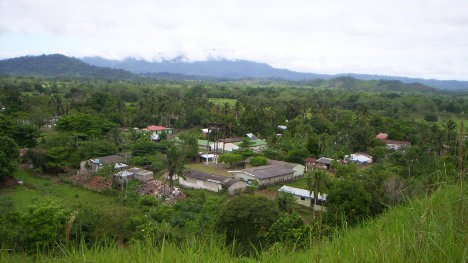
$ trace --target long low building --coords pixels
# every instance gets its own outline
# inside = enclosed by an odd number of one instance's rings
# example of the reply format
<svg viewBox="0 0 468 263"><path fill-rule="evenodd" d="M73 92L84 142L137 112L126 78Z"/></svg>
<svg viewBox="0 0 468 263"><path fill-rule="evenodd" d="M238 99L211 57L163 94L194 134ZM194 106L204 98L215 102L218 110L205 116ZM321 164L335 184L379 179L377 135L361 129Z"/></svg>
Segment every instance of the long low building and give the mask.
<svg viewBox="0 0 468 263"><path fill-rule="evenodd" d="M236 171L229 171L230 175L234 178L244 181L248 184L252 183L253 181L257 181L259 186L264 186L273 184L281 182L293 180L295 177L295 170L285 165L279 164L275 164L271 165L267 165L256 167L254 167Z"/></svg>
<svg viewBox="0 0 468 263"><path fill-rule="evenodd" d="M311 207L314 206L314 210L321 210L326 211L325 205L326 201L326 194L320 194L319 192L318 196L317 205L315 205L314 198L314 192L311 192L307 190L284 185L277 191L288 193L293 195L295 199L296 203L307 207Z"/></svg>
<svg viewBox="0 0 468 263"><path fill-rule="evenodd" d="M191 170L187 170L184 174L185 179L179 176L179 184L184 187L196 189L205 189L210 191L217 192L221 191L222 189L226 189L230 195L232 195L243 192L247 188L247 183L243 181L228 177L204 173L199 171Z"/></svg>

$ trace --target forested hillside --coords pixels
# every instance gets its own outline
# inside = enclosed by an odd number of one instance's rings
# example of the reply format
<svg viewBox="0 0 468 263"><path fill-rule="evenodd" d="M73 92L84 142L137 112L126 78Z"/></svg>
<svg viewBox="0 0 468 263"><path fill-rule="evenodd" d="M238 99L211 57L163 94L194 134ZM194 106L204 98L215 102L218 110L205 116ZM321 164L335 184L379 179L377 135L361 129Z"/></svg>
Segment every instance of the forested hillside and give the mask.
<svg viewBox="0 0 468 263"><path fill-rule="evenodd" d="M124 70L93 66L74 58L58 54L53 55L31 56L27 56L9 59L0 60L0 75L30 76L53 77L97 78L104 79L130 79L136 77L131 73Z"/></svg>

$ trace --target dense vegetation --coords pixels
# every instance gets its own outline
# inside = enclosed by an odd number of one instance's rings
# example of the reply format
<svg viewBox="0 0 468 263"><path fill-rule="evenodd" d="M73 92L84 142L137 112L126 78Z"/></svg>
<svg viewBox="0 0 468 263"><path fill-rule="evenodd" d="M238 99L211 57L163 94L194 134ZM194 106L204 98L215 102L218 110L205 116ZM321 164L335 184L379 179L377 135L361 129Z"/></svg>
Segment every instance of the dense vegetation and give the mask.
<svg viewBox="0 0 468 263"><path fill-rule="evenodd" d="M28 56L2 60L0 62L0 75L27 76L57 77L84 78L117 79L129 79L136 78L136 76L129 72L124 70L93 66L74 58L58 54L52 55L44 55L36 57L32 56Z"/></svg>
<svg viewBox="0 0 468 263"><path fill-rule="evenodd" d="M38 252L64 256L66 260L78 261L86 253L98 258L101 252L110 258L134 256L133 252L117 248L118 244L128 245L141 253L139 257L164 256L168 248L169 257L181 256L181 261L190 261L198 252L209 259L230 260L232 256L247 256L269 261L276 257L287 261L290 253L300 261L312 256L334 261L333 250L342 243L343 258L363 259L377 228L382 230L382 243L374 246L372 257L377 260L398 260L400 255L385 257L376 246L391 247L410 258L415 258L420 250L428 249L424 257L463 259L462 235L466 233L450 204L457 193L453 186L457 179L458 123L468 105L468 94L440 92L422 86L390 81L363 81L347 78L311 81L295 85L279 82L237 82L117 81L4 77L0 79L0 106L5 107L0 113L0 156L16 156L19 148L29 147L29 151L22 160L26 164L14 174L25 186L0 189L1 247L21 254L11 256L2 251L1 257L19 260L25 255ZM184 165L198 155L197 139L203 138L200 130L210 123L220 123L226 126L226 137L244 137L247 132L267 140L269 146L260 154L249 150L250 140L244 140L239 151L221 156L231 167L250 158L252 166L264 164L266 159L303 163L306 157L329 157L341 159L346 155L358 151L370 152L377 163L364 167L353 164L332 163L332 174L313 171L291 185L328 193L328 212L315 215L319 220L308 221L298 216L299 210L287 195L279 195L274 201L258 196L254 186L245 194L232 198L226 195L187 190L187 198L168 204L151 196L141 196L135 192L139 183L131 181L125 192L113 189L98 194L72 185L68 179L82 160L123 152L132 152L131 163L146 167L158 174L168 171L170 177L180 174ZM148 136L132 128L143 128L149 125L162 125L176 128L179 133L176 141L163 132L160 143L151 142ZM374 136L381 132L388 133L389 139L410 141L411 146L402 151L389 150ZM1 178L6 181L17 170L18 158L2 158ZM443 213L452 216L445 230L426 237L425 231L435 231ZM436 251L433 244L452 238L457 242L452 248L445 244ZM462 169L466 168L468 145L466 139L463 143ZM404 242L395 244L391 231L403 235ZM100 209L91 200L100 200L108 208ZM103 169L98 175L108 177L113 171ZM411 224L421 224L421 229L413 233ZM362 238L362 246L350 246L358 238ZM387 211L385 218L372 220ZM287 125L287 130L279 129L278 125ZM428 197L437 190L437 196Z"/></svg>

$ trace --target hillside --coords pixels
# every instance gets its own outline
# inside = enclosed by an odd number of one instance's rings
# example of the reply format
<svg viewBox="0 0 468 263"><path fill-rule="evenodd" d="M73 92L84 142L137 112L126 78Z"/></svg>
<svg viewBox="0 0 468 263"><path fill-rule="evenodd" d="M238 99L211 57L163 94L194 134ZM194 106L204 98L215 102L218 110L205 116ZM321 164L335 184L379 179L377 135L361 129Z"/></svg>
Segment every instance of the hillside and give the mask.
<svg viewBox="0 0 468 263"><path fill-rule="evenodd" d="M262 253L257 259L232 257L229 253L230 249L215 241L210 244L202 244L188 241L182 244L165 243L162 248L155 249L150 243L136 243L127 248L122 248L115 244L109 247L97 246L90 248L74 249L68 250L64 247L60 257L41 255L34 259L38 262L81 262L91 260L95 262L146 262L150 261L173 262L308 262L312 260L324 262L465 262L468 258L468 249L467 244L468 226L459 220L458 207L458 189L454 186L442 186L433 196L411 201L406 205L393 208L374 220L368 222L360 227L344 231L342 235L336 237L330 242L326 241L319 245L313 245L309 251L286 252L280 247L274 247ZM23 255L9 255L4 250L0 254L0 262L22 262L32 260L31 256ZM468 215L467 191L464 191L464 200L463 215L465 219Z"/></svg>
<svg viewBox="0 0 468 263"><path fill-rule="evenodd" d="M32 56L27 56L9 59L0 60L0 75L30 76L51 77L67 77L88 78L111 79L130 79L136 76L127 71L119 69L113 69L95 66L87 64L75 58L57 54L52 55Z"/></svg>
<svg viewBox="0 0 468 263"><path fill-rule="evenodd" d="M248 78L259 79L277 79L295 81L303 81L321 79L330 79L338 77L351 77L362 80L379 80L400 81L407 84L416 83L420 83L426 86L441 89L455 90L468 89L468 81L442 80L413 78L379 75L362 74L346 73L333 75L297 72L286 69L281 69L275 68L265 63L261 63L244 60L225 60L227 59L190 62L186 62L182 59L166 60L159 62L152 62L131 58L127 58L123 60L110 60L99 57L84 57L81 61L97 66L128 70L129 71L136 74L151 73L171 73L184 75L225 79L239 79Z"/></svg>

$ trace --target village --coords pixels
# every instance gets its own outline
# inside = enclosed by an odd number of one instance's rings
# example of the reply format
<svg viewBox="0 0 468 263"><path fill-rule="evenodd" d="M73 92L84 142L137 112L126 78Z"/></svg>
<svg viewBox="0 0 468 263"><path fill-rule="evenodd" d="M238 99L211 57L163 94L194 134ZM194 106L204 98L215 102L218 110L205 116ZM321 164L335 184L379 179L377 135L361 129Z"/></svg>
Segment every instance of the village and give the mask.
<svg viewBox="0 0 468 263"><path fill-rule="evenodd" d="M105 184L93 188L98 191L102 188L112 187L124 191L130 180L138 180L141 184L139 194L150 195L167 202L175 201L184 197L183 193L184 189L192 189L205 190L221 194L226 193L231 196L248 191L273 199L279 192L291 195L297 204L315 210L326 211L327 192L319 192L315 197L313 189L306 177L311 175L314 170L324 171L329 177L334 177L335 169L335 164L355 164L361 167L367 167L375 161L372 156L364 152L355 152L340 159L324 156L318 158L310 157L304 158L303 163L297 163L268 159L262 156L262 152L268 147L266 140L257 138L253 133L245 134L245 137L223 137L223 125L216 124L208 128L200 129L200 136L197 140L198 156L189 160L185 159L185 167L182 173L169 178L167 172L156 174L150 165L140 166L132 165L128 162L132 157L130 152L124 152L114 155L97 157L82 161L75 177L79 179L83 185L88 186L87 182L96 180L99 170L108 169L113 177ZM136 132L147 138L153 143L157 144L164 140L168 140L176 144L182 142L174 129L157 125L151 125L143 129L134 128L132 132ZM388 140L388 133L378 133L375 138L382 141L390 151L398 151L410 146L410 142L404 141ZM252 156L244 160L239 159L234 162L223 161L223 155L236 153L246 149ZM250 161L255 156L260 156L264 162L259 164ZM280 124L279 130L285 131L288 127ZM129 133L132 129L122 128L123 132ZM282 134L276 134L280 138ZM247 149L244 148L247 143Z"/></svg>

